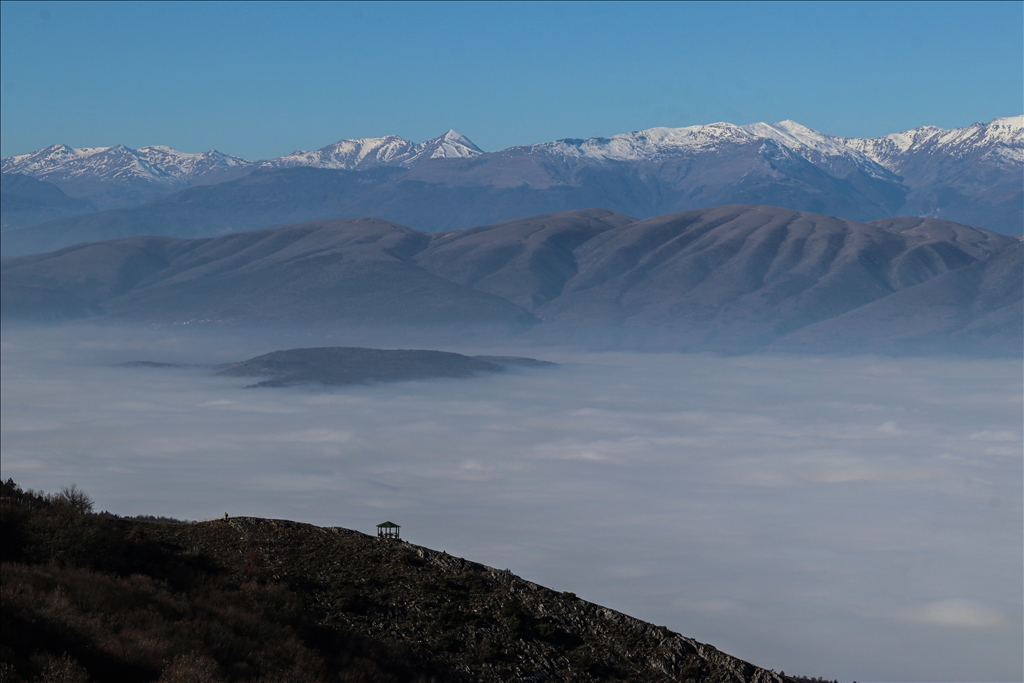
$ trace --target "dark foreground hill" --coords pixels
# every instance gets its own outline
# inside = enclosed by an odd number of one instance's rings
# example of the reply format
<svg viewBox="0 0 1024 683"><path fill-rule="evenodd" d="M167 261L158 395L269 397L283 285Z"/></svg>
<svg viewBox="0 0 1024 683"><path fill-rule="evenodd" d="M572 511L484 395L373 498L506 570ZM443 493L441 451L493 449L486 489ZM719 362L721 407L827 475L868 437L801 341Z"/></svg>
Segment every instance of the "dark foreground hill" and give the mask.
<svg viewBox="0 0 1024 683"><path fill-rule="evenodd" d="M465 332L523 335L535 341L653 349L746 351L765 347L838 350L953 349L1019 354L1021 339L1021 243L1016 238L938 219L898 218L866 223L769 206L731 205L664 215L640 221L603 209L550 214L463 230L428 234L376 219L331 220L202 239L138 237L79 245L49 253L2 260L4 319L52 319L93 316L97 307L110 319L166 323L205 321L275 326L316 325L343 328L444 328ZM820 324L856 312L856 335L847 336Z"/></svg>
<svg viewBox="0 0 1024 683"><path fill-rule="evenodd" d="M259 387L288 386L302 384L343 385L439 378L467 378L483 373L501 372L507 365L553 365L536 359L512 357L466 356L461 354L431 350L394 350L348 347L328 347L283 350L261 355L220 369L217 374L226 376L267 378L252 386Z"/></svg>
<svg viewBox="0 0 1024 683"><path fill-rule="evenodd" d="M789 680L666 629L529 582L512 574L401 541L383 540L346 529L253 518L184 523L92 514L89 498L73 488L53 497L24 492L10 480L2 485L2 642L0 668L4 681L157 681L168 683L237 681L286 682L512 681L699 681L768 683Z"/></svg>

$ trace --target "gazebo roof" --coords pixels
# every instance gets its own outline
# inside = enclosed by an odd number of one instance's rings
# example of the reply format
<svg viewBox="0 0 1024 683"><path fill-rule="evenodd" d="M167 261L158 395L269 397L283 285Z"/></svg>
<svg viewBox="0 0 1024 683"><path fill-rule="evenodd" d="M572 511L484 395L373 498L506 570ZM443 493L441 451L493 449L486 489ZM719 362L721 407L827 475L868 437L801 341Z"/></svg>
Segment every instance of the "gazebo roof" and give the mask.
<svg viewBox="0 0 1024 683"><path fill-rule="evenodd" d="M400 526L389 521L385 522L377 525L378 528L400 528Z"/></svg>

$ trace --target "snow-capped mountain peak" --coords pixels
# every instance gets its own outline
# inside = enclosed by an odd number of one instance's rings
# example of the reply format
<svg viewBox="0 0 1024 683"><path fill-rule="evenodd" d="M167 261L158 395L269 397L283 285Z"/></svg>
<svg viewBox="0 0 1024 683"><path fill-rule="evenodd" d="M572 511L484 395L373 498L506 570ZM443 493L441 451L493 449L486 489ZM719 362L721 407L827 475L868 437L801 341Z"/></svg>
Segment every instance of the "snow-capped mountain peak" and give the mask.
<svg viewBox="0 0 1024 683"><path fill-rule="evenodd" d="M134 149L121 145L109 147L76 148L59 144L25 154L2 158L2 173L20 173L62 185L72 193L79 192L66 183L99 182L109 185L147 186L153 189L143 195L150 198L155 190L165 193L200 183L234 178L252 168L278 168L300 166L334 169L362 170L382 166L410 167L428 159L469 157L484 153L462 134L450 129L440 137L417 144L395 135L358 139L344 139L314 151L298 151L273 159L257 162L211 150L203 153L181 152L164 145L146 146Z"/></svg>
<svg viewBox="0 0 1024 683"><path fill-rule="evenodd" d="M444 158L449 159L466 158L485 153L465 136L451 129L440 137L425 141L415 146L413 153L400 161L400 165L410 167L424 160Z"/></svg>
<svg viewBox="0 0 1024 683"><path fill-rule="evenodd" d="M1000 139L1008 142L1013 141L1019 141L1024 132L1024 115L1019 116L1005 117L993 119L987 126L989 136L993 139Z"/></svg>
<svg viewBox="0 0 1024 683"><path fill-rule="evenodd" d="M290 154L263 162L263 166L274 167L306 166L347 170L371 168L381 166L393 166L410 167L423 160L439 158L463 158L484 153L463 134L450 130L440 137L417 144L395 135L374 138L344 139L313 152L297 151Z"/></svg>
<svg viewBox="0 0 1024 683"><path fill-rule="evenodd" d="M348 170L368 168L385 165L391 165L393 160L409 154L415 148L413 143L398 136L391 135L376 138L344 139L314 151L297 151L281 157L262 162L261 165L269 167L309 166L319 168L342 169Z"/></svg>
<svg viewBox="0 0 1024 683"><path fill-rule="evenodd" d="M807 149L824 154L841 156L850 154L850 149L842 143L839 138L824 134L791 120L785 120L773 124L761 123L755 123L742 127L748 132L760 138L771 139L791 149Z"/></svg>
<svg viewBox="0 0 1024 683"><path fill-rule="evenodd" d="M616 135L608 138L568 139L521 148L569 159L587 159L595 161L631 162L650 161L694 154L712 154L720 151L726 147L760 143L764 153L777 156L780 152L786 155L795 155L842 176L855 168L876 177L890 177L891 173L861 152L843 144L842 138L826 135L795 122L787 120L773 124L757 123L741 126L724 122L676 128L660 127ZM777 146L763 144L769 141Z"/></svg>
<svg viewBox="0 0 1024 683"><path fill-rule="evenodd" d="M99 153L107 151L110 147L80 148L73 148L64 144L57 144L29 153L2 158L2 173L21 173L37 177Z"/></svg>
<svg viewBox="0 0 1024 683"><path fill-rule="evenodd" d="M41 179L58 182L78 178L89 177L97 179L126 178L131 177L142 181L173 186L183 186L212 169L251 166L252 162L215 151L200 153L183 153L166 146L150 146L134 149L121 145L91 148L74 148L64 145L55 145L32 153L3 158L3 173L21 173Z"/></svg>
<svg viewBox="0 0 1024 683"><path fill-rule="evenodd" d="M931 149L937 154L959 158L976 152L1004 163L1019 163L1024 160L1024 116L997 118L987 124L978 123L964 128L948 130L928 126L876 138L846 138L825 134L791 120L780 121L772 124L760 122L742 126L722 122L677 128L659 127L605 137L582 139L567 139L515 148L507 152L550 155L561 158L602 162L629 162L652 161L684 155L717 153L727 146L761 143L765 154L775 154L769 150L779 148L804 159L838 177L846 177L851 173L865 173L872 177L894 179L894 174L902 174L904 157ZM763 147L768 140L779 147Z"/></svg>
<svg viewBox="0 0 1024 683"><path fill-rule="evenodd" d="M577 158L601 161L618 161L625 162L647 160L692 151L712 151L723 143L749 142L754 138L740 127L729 123L715 123L681 128L658 127L607 137L599 137L584 139L567 139L533 145L515 149L567 158Z"/></svg>
<svg viewBox="0 0 1024 683"><path fill-rule="evenodd" d="M924 126L910 130L874 138L841 138L845 145L862 152L868 157L899 173L907 158L912 155L924 154L955 158L960 158L972 154L980 154L987 158L1003 163L1019 164L1024 161L1024 115L994 119L988 123L976 123L963 128L946 130L933 126Z"/></svg>
<svg viewBox="0 0 1024 683"><path fill-rule="evenodd" d="M716 151L722 144L747 144L770 139L786 148L796 151L811 151L821 154L839 156L862 156L842 144L841 139L823 134L793 121L783 121L775 124L759 123L741 126L723 122L676 128L660 127L616 135L606 138L568 139L532 146L532 148L567 157L580 157L598 160L621 161L635 161L689 153L704 153Z"/></svg>

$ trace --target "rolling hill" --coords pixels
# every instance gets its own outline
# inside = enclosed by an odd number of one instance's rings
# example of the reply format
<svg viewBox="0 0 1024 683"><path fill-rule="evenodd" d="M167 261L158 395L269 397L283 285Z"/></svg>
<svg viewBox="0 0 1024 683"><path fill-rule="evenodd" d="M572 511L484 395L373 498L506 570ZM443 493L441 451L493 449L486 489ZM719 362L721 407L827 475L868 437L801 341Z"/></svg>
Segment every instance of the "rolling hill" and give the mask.
<svg viewBox="0 0 1024 683"><path fill-rule="evenodd" d="M44 254L3 259L4 319L55 318L50 309L67 310L69 296L78 297L81 315L95 315L97 306L108 319L156 322L210 321L225 323L474 330L552 343L577 342L604 347L737 351L768 347L879 348L898 343L907 348L943 348L951 339L975 339L982 349L1020 349L1020 240L998 233L935 219L899 218L866 223L769 206L729 205L638 220L603 209L548 214L459 231L425 233L376 219L320 221L210 238L135 237L79 245ZM857 319L856 333L840 334L826 322ZM34 309L22 302L32 286ZM54 297L51 307L44 303L46 291Z"/></svg>

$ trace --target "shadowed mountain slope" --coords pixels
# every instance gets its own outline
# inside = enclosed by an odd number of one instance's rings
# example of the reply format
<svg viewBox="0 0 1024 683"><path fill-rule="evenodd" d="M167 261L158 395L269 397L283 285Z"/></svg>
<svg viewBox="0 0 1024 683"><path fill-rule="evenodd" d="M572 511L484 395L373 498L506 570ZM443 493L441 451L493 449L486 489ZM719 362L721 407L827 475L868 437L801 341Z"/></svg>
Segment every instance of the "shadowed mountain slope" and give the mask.
<svg viewBox="0 0 1024 683"><path fill-rule="evenodd" d="M921 217L895 217L871 221L869 224L916 239L921 239L920 245L937 245L943 243L950 243L956 248L976 258L984 258L1007 245L1013 244L1013 240L1007 240L1004 235L991 233L991 231L941 219Z"/></svg>
<svg viewBox="0 0 1024 683"><path fill-rule="evenodd" d="M786 350L817 349L921 352L926 351L970 351L974 353L1004 353L1009 350L1020 353L1024 330L1022 315L1024 308L1024 243L1018 243L959 269L947 272L841 315L803 328L775 342L772 347Z"/></svg>
<svg viewBox="0 0 1024 683"><path fill-rule="evenodd" d="M4 260L4 280L72 290L88 301L100 303L112 317L162 321L211 320L286 323L344 323L362 325L475 325L521 330L537 322L533 316L500 297L455 284L423 270L410 260L431 240L428 235L372 218L312 223L208 239L132 238L70 247L50 254Z"/></svg>
<svg viewBox="0 0 1024 683"><path fill-rule="evenodd" d="M96 207L89 201L70 197L55 185L23 174L13 174L3 173L0 177L0 230L5 231L49 221L96 211Z"/></svg>
<svg viewBox="0 0 1024 683"><path fill-rule="evenodd" d="M922 297L935 296L934 305L955 307L959 327L933 326L934 344L976 323L1002 341L993 343L1011 348L1019 336L1014 323L1022 314L1005 307L1006 325L981 325L999 306L950 297L938 284L913 296L890 297L963 270L944 287L968 286L970 272L985 273L982 300L1011 302L1020 297L1020 282L991 274L1020 243L1013 237L935 219L892 218L873 224L767 206L731 205L665 215L640 221L602 209L551 214L459 231L429 234L374 219L323 221L204 239L134 238L74 246L48 254L3 259L3 281L71 292L115 318L168 321L197 320L361 326L451 326L507 332L531 330L528 338L550 342L579 341L599 346L740 351L760 348L800 330L882 301L927 318Z"/></svg>
<svg viewBox="0 0 1024 683"><path fill-rule="evenodd" d="M543 215L481 227L432 235L429 246L416 256L417 263L427 270L449 280L500 296L528 310L532 310L561 295L566 283L578 275L579 266L575 253L581 246L606 231L622 229L636 220L601 208L588 210Z"/></svg>
<svg viewBox="0 0 1024 683"><path fill-rule="evenodd" d="M960 233L960 240L936 238L924 230L897 231L827 216L759 206L727 206L686 212L639 221L620 230L605 232L583 245L577 254L579 274L566 284L562 296L534 311L550 328L617 327L646 338L675 339L684 346L739 348L759 345L804 326L838 315L940 274L960 268L1018 242L1013 238L965 226L945 225L950 237Z"/></svg>
<svg viewBox="0 0 1024 683"><path fill-rule="evenodd" d="M151 235L186 238L209 237L307 221L329 219L341 216L366 216L373 211L353 211L349 204L369 187L384 183L393 175L402 173L404 169L384 168L360 171L306 168L290 168L274 170L260 170L237 180L210 186L192 187L163 199L136 207L106 211L45 223L26 229L8 231L3 237L4 256L48 251L74 244L142 235Z"/></svg>

